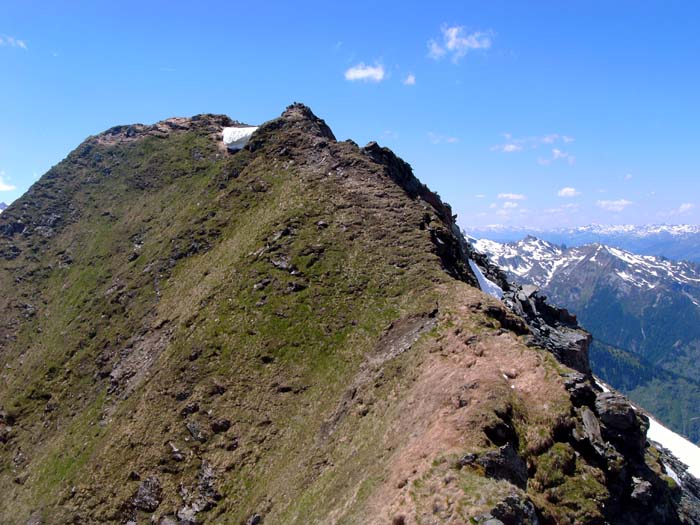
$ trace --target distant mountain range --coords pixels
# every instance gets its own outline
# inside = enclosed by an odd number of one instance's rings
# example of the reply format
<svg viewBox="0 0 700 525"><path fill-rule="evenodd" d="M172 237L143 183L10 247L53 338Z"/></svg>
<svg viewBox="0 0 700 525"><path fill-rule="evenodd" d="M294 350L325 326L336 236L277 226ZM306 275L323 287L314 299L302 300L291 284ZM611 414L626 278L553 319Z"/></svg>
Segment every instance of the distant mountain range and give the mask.
<svg viewBox="0 0 700 525"><path fill-rule="evenodd" d="M6 203L2 202L0 202L0 213L5 210L8 206Z"/></svg>
<svg viewBox="0 0 700 525"><path fill-rule="evenodd" d="M700 303L700 265L689 262L677 262L655 256L644 256L597 243L569 248L529 236L517 242L504 244L489 240L472 240L473 245L503 269L517 283L536 285L555 303L568 308L594 336L591 359L594 371L604 379L656 414L675 429L700 443Z"/></svg>
<svg viewBox="0 0 700 525"><path fill-rule="evenodd" d="M530 235L555 244L563 244L567 246L580 246L593 243L598 243L645 255L663 256L672 259L700 262L700 225L687 225L615 225L611 226L599 225L591 225L572 228L549 229L521 228L514 228L499 226L466 229L467 233L475 238L492 240L503 243L511 243Z"/></svg>

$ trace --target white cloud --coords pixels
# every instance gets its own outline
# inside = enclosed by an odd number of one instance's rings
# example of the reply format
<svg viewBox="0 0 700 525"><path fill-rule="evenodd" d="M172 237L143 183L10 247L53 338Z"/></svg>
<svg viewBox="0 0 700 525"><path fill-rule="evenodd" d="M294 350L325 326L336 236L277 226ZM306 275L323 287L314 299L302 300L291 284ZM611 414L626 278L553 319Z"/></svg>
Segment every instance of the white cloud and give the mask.
<svg viewBox="0 0 700 525"><path fill-rule="evenodd" d="M8 47L19 48L24 50L28 49L26 42L23 40L17 39L11 36L5 35L0 35L0 47Z"/></svg>
<svg viewBox="0 0 700 525"><path fill-rule="evenodd" d="M444 56L446 52L444 48L439 45L435 40L430 40L428 43L428 56L433 59L437 60Z"/></svg>
<svg viewBox="0 0 700 525"><path fill-rule="evenodd" d="M416 78L414 74L409 73L403 81L404 86L405 85L415 85L416 83Z"/></svg>
<svg viewBox="0 0 700 525"><path fill-rule="evenodd" d="M512 143L506 143L508 144L496 145L489 148L493 151L500 151L506 153L510 153L519 152L523 150L522 146Z"/></svg>
<svg viewBox="0 0 700 525"><path fill-rule="evenodd" d="M474 197L478 199L482 199L486 197L485 196L484 194L476 194Z"/></svg>
<svg viewBox="0 0 700 525"><path fill-rule="evenodd" d="M595 203L598 207L607 211L620 212L633 203L626 199L619 199L617 200L599 200Z"/></svg>
<svg viewBox="0 0 700 525"><path fill-rule="evenodd" d="M502 133L503 137L507 140L505 143L492 146L490 150L506 153L523 152L521 151L536 149L542 146L546 145L550 147L560 142L568 144L576 140L572 137L555 133L539 136L532 136L520 138L514 138L511 133ZM552 148L552 158L541 158L537 161L543 165L551 164L554 160L565 159L572 165L575 161L575 156L565 152L558 148Z"/></svg>
<svg viewBox="0 0 700 525"><path fill-rule="evenodd" d="M462 26L451 26L443 25L441 29L442 37L440 43L432 38L428 43L428 56L435 60L439 60L447 54L449 54L453 62L457 62L470 51L482 49L489 49L492 44L493 33L490 31L478 31L467 34Z"/></svg>
<svg viewBox="0 0 700 525"><path fill-rule="evenodd" d="M381 82L385 77L385 71L383 65L379 64L374 66L365 65L363 62L348 69L344 75L346 80L350 81Z"/></svg>
<svg viewBox="0 0 700 525"><path fill-rule="evenodd" d="M518 207L520 205L516 202L511 201L507 201L503 204L503 208L506 209L513 209Z"/></svg>
<svg viewBox="0 0 700 525"><path fill-rule="evenodd" d="M671 210L667 212L658 212L656 216L666 219L670 219L677 216L687 214L695 208L695 204L691 203L682 203L679 207Z"/></svg>
<svg viewBox="0 0 700 525"><path fill-rule="evenodd" d="M6 175L4 171L0 171L0 192L8 191L12 191L16 189L17 188L13 185L12 185L5 181L5 177Z"/></svg>
<svg viewBox="0 0 700 525"><path fill-rule="evenodd" d="M569 164L574 164L576 158L567 152L565 152L556 148L555 147L552 151L552 156L553 160L565 159Z"/></svg>
<svg viewBox="0 0 700 525"><path fill-rule="evenodd" d="M564 160L570 165L575 164L575 157L569 153L556 148L551 149L552 156L549 158L541 158L537 160L540 165L548 165L558 160Z"/></svg>
<svg viewBox="0 0 700 525"><path fill-rule="evenodd" d="M625 175L624 180L627 181L632 180L633 176L631 173L629 173Z"/></svg>
<svg viewBox="0 0 700 525"><path fill-rule="evenodd" d="M459 142L459 138L452 136L446 136L432 132L429 132L428 135L429 139L432 144L438 144L445 143L454 144Z"/></svg>
<svg viewBox="0 0 700 525"><path fill-rule="evenodd" d="M564 187L558 191L557 195L560 197L570 198L578 196L581 194L579 191L572 187Z"/></svg>
<svg viewBox="0 0 700 525"><path fill-rule="evenodd" d="M522 200L526 199L526 196L522 194L510 193L499 193L497 197L498 199L505 200Z"/></svg>

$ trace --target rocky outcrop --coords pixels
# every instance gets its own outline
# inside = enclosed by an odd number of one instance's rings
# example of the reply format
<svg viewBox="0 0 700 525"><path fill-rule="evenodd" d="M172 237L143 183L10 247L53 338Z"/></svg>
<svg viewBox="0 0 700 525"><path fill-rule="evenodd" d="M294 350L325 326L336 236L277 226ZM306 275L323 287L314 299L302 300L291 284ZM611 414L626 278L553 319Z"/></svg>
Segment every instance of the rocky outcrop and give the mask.
<svg viewBox="0 0 700 525"><path fill-rule="evenodd" d="M504 293L503 301L509 308L524 319L532 332L532 344L543 347L552 352L561 363L585 374L591 374L588 352L591 340L590 334L579 327L575 317L566 310L555 307L546 302L546 298L539 295L535 287L526 286L521 288L511 286L512 290Z"/></svg>
<svg viewBox="0 0 700 525"><path fill-rule="evenodd" d="M497 267L488 261L485 255L479 253L462 237L462 249L468 257L475 261L485 276L500 286L503 291L502 301L509 309L525 322L530 332L531 344L550 350L561 363L587 375L591 374L588 352L592 339L590 334L579 326L576 317L563 308L558 308L548 303L546 297L540 295L537 287L529 285L522 286L509 282L503 272Z"/></svg>
<svg viewBox="0 0 700 525"><path fill-rule="evenodd" d="M579 455L600 466L605 474L605 485L609 495L605 515L610 522L635 524L640 523L700 523L700 500L697 493L698 480L686 473L684 467L665 450L660 451L661 459L650 459L650 445L645 436L650 423L643 413L635 409L624 396L616 392L603 392L593 381L588 355L592 336L579 326L575 316L566 310L550 305L535 286L514 284L508 281L503 272L469 246L471 259L476 260L483 273L504 290L502 302L527 325L529 344L546 349L554 355L558 361L576 371L565 375L564 382L575 410L571 425L561 427L557 440L568 445ZM667 483L666 471L670 470L676 475L676 467L687 480L679 485ZM514 328L501 313L496 316L504 327ZM545 484L539 487L548 495L551 489ZM534 458L533 463L543 465L549 463ZM594 517L580 516L584 522Z"/></svg>

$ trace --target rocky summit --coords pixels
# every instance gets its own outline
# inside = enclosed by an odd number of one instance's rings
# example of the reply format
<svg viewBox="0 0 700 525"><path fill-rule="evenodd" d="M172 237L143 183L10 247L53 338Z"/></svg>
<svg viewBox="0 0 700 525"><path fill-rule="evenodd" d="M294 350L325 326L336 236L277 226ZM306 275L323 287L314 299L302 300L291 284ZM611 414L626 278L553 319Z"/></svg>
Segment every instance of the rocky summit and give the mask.
<svg viewBox="0 0 700 525"><path fill-rule="evenodd" d="M169 119L153 125L118 126L85 141L0 214L0 524L395 524L625 524L700 523L700 488L681 463L645 438L649 420L616 392L604 392L593 382L587 357L589 338L570 314L509 283L504 274L464 242L449 206L415 178L409 165L380 145L337 141L330 128L303 105L296 104L239 140L240 149L226 147L223 128L249 127L218 114ZM502 301L482 292L470 261L479 274L505 290Z"/></svg>

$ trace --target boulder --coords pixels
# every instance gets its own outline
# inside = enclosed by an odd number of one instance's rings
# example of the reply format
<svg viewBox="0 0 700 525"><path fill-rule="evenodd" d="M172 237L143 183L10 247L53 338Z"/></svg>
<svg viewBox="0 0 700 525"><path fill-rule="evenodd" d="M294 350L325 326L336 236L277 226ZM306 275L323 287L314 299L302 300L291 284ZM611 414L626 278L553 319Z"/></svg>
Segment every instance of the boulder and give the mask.
<svg viewBox="0 0 700 525"><path fill-rule="evenodd" d="M136 492L132 497L131 502L134 508L147 512L154 512L158 507L162 500L162 488L159 479L154 476L150 476L140 484Z"/></svg>

